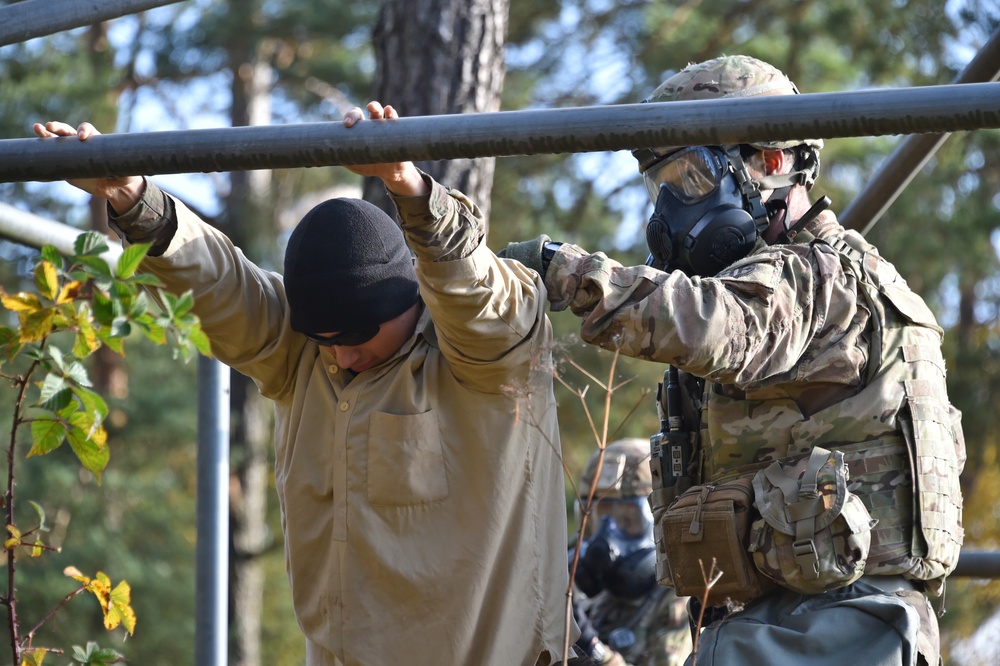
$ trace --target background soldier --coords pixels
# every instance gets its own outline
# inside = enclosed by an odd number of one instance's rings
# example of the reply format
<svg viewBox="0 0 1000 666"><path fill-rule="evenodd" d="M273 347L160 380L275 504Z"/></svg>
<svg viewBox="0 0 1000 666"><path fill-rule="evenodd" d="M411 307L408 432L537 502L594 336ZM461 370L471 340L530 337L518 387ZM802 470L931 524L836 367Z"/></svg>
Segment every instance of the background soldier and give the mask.
<svg viewBox="0 0 1000 666"><path fill-rule="evenodd" d="M652 485L649 463L649 441L637 437L608 443L595 489L575 578L574 609L584 634L578 643L596 663L618 666L681 666L691 650L691 636L685 608L686 600L678 598L671 589L656 584L652 513L648 501ZM600 451L594 451L579 481L576 505L576 521L579 528L597 470Z"/></svg>

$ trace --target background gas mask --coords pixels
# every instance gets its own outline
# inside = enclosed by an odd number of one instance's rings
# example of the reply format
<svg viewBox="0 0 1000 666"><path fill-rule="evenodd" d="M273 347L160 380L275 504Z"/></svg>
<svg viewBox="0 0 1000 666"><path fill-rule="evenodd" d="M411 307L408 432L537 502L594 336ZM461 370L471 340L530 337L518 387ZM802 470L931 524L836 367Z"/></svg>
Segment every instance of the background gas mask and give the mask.
<svg viewBox="0 0 1000 666"><path fill-rule="evenodd" d="M646 498L602 499L596 505L597 527L582 544L575 580L576 584L583 593L592 597L605 590L616 597L632 599L643 596L656 587L655 568L655 546L652 536L652 515Z"/></svg>
<svg viewBox="0 0 1000 666"><path fill-rule="evenodd" d="M760 199L760 191L747 172L737 146L718 147L697 146L678 150L654 161L642 173L655 210L646 226L646 238L650 253L649 265L662 270L680 270L689 275L706 277L713 276L735 261L744 257L753 249L758 236L769 224L768 214Z"/></svg>
<svg viewBox="0 0 1000 666"><path fill-rule="evenodd" d="M647 438L625 438L609 443L604 449L593 452L579 480L579 497L575 503L576 525L586 527L580 537L580 555L574 579L578 589L591 598L604 590L619 598L640 598L656 588L655 565L652 512L647 498L652 489L651 469L649 465L650 444ZM589 513L584 524L584 512L589 505ZM572 562L575 548L569 554Z"/></svg>

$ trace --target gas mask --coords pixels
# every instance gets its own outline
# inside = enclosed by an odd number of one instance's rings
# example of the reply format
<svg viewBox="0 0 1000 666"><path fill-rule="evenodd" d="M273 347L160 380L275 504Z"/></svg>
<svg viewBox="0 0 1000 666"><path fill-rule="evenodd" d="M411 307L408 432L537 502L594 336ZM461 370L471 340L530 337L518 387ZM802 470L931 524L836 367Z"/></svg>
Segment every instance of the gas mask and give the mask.
<svg viewBox="0 0 1000 666"><path fill-rule="evenodd" d="M680 270L689 275L707 277L713 276L735 261L744 257L753 249L758 236L769 224L768 212L762 202L757 184L750 178L737 146L695 146L674 152L653 162L644 170L643 175L647 190L655 206L646 228L646 239L650 252L649 265L662 270Z"/></svg>
<svg viewBox="0 0 1000 666"><path fill-rule="evenodd" d="M622 499L601 499L596 506L597 528L583 541L575 578L576 584L583 593L592 598L605 589L615 597L633 599L641 597L656 587L655 564L656 560L652 532L652 515L646 498L633 497Z"/></svg>

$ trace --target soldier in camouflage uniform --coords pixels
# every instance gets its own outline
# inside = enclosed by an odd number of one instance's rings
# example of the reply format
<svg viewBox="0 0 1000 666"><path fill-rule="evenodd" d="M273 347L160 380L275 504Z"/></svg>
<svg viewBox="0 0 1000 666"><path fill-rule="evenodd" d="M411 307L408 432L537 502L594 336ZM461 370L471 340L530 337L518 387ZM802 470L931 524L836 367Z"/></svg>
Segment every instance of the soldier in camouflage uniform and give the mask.
<svg viewBox="0 0 1000 666"><path fill-rule="evenodd" d="M576 505L577 527L583 523L583 513L588 513L575 579L574 602L576 614L585 634L577 643L596 663L608 666L681 666L691 651L691 636L685 609L686 599L677 598L672 589L656 585L652 514L647 499L652 489L648 439L628 438L609 443L605 450L598 475L599 450L592 455L579 481ZM595 493L587 510L591 487Z"/></svg>
<svg viewBox="0 0 1000 666"><path fill-rule="evenodd" d="M581 336L586 342L679 368L686 415L692 415L694 455L683 471L694 484L753 484L749 514L760 513L750 534L737 533L736 558L751 558L748 571L771 584L755 597L709 609L690 664L844 664L861 657L865 664L939 664L938 621L928 599L941 596L945 579L956 565L963 536L959 476L966 460L959 414L947 397L941 330L929 309L877 249L839 224L825 197L812 204L807 194L818 176L820 141L790 140L735 146L664 147L633 151L655 207L645 232L651 255L646 266L625 267L604 255L542 237L504 250L542 272L553 311L569 308L582 319ZM792 82L776 68L747 56L731 56L691 65L669 78L646 101L655 102L798 94ZM650 495L657 532L657 575L661 585L695 576L665 554L676 542L662 538L675 503L665 487ZM851 495L861 499L865 516L833 531L824 517L835 517ZM818 573L820 563L843 564L848 561L857 571L831 583ZM795 575L819 584L805 592L790 584ZM793 536L781 537L772 524L794 521ZM818 499L831 499L819 515L802 513ZM691 533L708 539L701 522L691 521Z"/></svg>

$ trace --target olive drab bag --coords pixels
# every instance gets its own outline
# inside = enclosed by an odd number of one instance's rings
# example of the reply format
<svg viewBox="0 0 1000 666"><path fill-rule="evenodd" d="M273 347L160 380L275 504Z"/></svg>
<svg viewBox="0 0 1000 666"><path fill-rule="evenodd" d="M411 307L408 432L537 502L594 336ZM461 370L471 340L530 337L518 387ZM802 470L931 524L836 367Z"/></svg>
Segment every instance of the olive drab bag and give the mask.
<svg viewBox="0 0 1000 666"><path fill-rule="evenodd" d="M756 568L765 577L780 585L804 594L817 594L851 584L864 574L872 537L871 530L875 523L862 501L848 489L848 470L843 453L815 447L809 455L783 465L776 461L757 472L753 478L754 499L760 516L751 527L749 548Z"/></svg>

